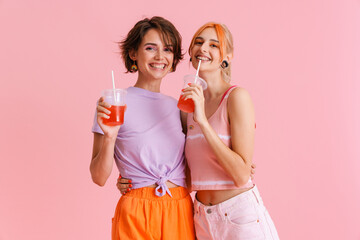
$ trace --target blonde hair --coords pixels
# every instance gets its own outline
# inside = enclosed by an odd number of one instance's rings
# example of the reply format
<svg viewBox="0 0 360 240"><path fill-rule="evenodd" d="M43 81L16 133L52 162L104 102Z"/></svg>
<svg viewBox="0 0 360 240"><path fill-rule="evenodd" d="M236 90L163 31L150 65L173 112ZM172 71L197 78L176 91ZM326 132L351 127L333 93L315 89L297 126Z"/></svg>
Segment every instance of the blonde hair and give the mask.
<svg viewBox="0 0 360 240"><path fill-rule="evenodd" d="M231 32L229 30L226 25L218 23L213 22L209 22L200 27L196 32L193 37L190 44L188 52L189 54L190 55L196 39L201 32L207 28L214 28L216 32L220 45L219 50L220 48L220 57L223 61L224 55L230 54L232 58L233 52L233 40ZM232 63L228 62L228 67L223 69L224 68L221 68L222 72L222 76L223 78L226 82L230 82L231 78L231 64Z"/></svg>

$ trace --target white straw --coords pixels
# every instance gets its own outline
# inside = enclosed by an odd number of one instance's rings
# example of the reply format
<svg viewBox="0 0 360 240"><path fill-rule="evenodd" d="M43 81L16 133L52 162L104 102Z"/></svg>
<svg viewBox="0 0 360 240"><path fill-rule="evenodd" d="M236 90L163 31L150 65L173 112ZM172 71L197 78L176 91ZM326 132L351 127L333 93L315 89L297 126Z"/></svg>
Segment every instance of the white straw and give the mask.
<svg viewBox="0 0 360 240"><path fill-rule="evenodd" d="M199 60L198 68L197 69L196 76L198 77L200 67L201 63L201 60Z"/></svg>
<svg viewBox="0 0 360 240"><path fill-rule="evenodd" d="M115 87L114 74L112 69L112 79L113 89L114 99L115 103L117 100L116 99L115 90L116 88Z"/></svg>
<svg viewBox="0 0 360 240"><path fill-rule="evenodd" d="M201 60L199 60L199 62L196 74L195 82L195 84L198 77L200 67L201 63Z"/></svg>

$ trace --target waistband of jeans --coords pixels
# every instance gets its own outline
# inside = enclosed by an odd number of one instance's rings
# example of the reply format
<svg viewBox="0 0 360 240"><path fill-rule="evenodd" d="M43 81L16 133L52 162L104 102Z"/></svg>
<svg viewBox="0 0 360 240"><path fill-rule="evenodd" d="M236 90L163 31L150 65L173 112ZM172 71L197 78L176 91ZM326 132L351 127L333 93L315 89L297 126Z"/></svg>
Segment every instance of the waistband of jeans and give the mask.
<svg viewBox="0 0 360 240"><path fill-rule="evenodd" d="M263 204L262 200L257 187L255 184L252 188L245 192L239 194L225 201L215 205L209 206L205 205L200 202L195 198L195 202L194 207L195 205L196 210L204 209L206 211L207 209L218 210L225 209L234 205L234 204L238 204L242 202L243 201L254 200L260 204Z"/></svg>

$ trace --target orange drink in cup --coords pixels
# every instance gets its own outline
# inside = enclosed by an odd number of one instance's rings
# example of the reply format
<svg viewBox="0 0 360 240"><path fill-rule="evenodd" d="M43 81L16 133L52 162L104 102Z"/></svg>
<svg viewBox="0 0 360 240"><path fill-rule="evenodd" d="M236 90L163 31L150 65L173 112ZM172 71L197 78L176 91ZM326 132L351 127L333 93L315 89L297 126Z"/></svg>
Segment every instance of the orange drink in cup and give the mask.
<svg viewBox="0 0 360 240"><path fill-rule="evenodd" d="M126 108L125 99L127 91L123 89L107 89L102 92L102 96L103 96L105 102L109 103L112 106L107 110L111 111L109 119L103 118L103 123L106 125L111 126L122 125L124 122L124 113Z"/></svg>
<svg viewBox="0 0 360 240"><path fill-rule="evenodd" d="M194 108L195 108L193 100L191 99L184 100L183 95L184 94L181 94L178 102L177 107L184 112L190 113L194 112ZM202 86L203 91L204 90L207 88L207 84L205 80L201 79L199 76L193 75L185 75L184 78L184 88L189 87L189 84L194 83Z"/></svg>

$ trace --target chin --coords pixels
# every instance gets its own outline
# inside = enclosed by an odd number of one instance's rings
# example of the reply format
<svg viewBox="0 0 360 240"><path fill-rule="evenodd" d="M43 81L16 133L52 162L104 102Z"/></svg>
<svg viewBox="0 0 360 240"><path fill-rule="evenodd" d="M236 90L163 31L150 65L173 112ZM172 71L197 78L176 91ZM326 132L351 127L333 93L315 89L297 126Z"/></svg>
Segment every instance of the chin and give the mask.
<svg viewBox="0 0 360 240"><path fill-rule="evenodd" d="M163 74L156 74L152 75L152 78L157 79L157 80L160 79L164 78L167 74L165 73Z"/></svg>

